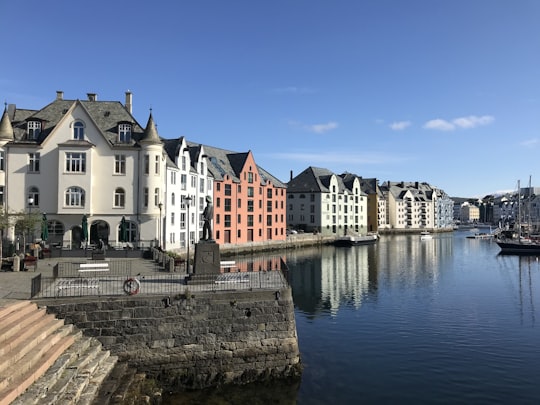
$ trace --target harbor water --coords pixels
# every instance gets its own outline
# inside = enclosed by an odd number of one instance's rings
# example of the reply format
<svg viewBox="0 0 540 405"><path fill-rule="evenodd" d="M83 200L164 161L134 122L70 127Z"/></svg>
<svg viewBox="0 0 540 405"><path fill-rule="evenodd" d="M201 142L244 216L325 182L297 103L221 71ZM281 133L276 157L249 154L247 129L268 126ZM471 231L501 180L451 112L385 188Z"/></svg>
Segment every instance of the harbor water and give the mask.
<svg viewBox="0 0 540 405"><path fill-rule="evenodd" d="M286 252L296 311L296 323L304 371L300 382L249 386L180 394L165 398L165 403L172 404L375 404L387 403L443 404L533 404L540 403L540 385L537 380L540 367L540 323L536 324L536 312L540 305L540 263L538 258L501 255L494 241L465 238L471 231L458 231L451 233L435 234L432 240L421 241L419 235L383 235L376 245L339 248L331 246Z"/></svg>

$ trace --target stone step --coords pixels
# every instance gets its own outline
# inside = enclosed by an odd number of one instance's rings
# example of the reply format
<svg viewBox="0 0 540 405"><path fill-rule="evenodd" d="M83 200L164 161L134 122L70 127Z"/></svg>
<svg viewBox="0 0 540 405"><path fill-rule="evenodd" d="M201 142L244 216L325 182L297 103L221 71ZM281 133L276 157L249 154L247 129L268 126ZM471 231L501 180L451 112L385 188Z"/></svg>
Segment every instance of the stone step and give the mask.
<svg viewBox="0 0 540 405"><path fill-rule="evenodd" d="M117 356L110 356L102 362L90 380L88 385L80 397L77 405L91 405L95 403L100 405L104 405L100 402L95 402L95 399L105 379L108 379L118 360Z"/></svg>
<svg viewBox="0 0 540 405"><path fill-rule="evenodd" d="M4 323L3 322L4 318L8 315L19 310L23 310L21 309L25 307L31 307L29 308L35 307L35 304L30 301L21 300L21 301L6 302L1 304L0 305L0 322Z"/></svg>
<svg viewBox="0 0 540 405"><path fill-rule="evenodd" d="M6 343L4 343L27 329L28 325L30 325L46 314L45 310L39 309L34 305L27 305L16 311L10 313L0 320L0 345L1 348L5 348Z"/></svg>
<svg viewBox="0 0 540 405"><path fill-rule="evenodd" d="M55 361L74 341L73 335L69 333L55 333L47 340L48 344L43 344L34 351L29 353L20 360L15 366L11 368L12 374L8 376L4 374L0 379L9 383L6 386L0 389L0 405L6 405L10 404L44 373ZM67 330L71 331L71 328L64 327L63 330Z"/></svg>
<svg viewBox="0 0 540 405"><path fill-rule="evenodd" d="M129 386L133 380L136 370L128 368L128 362L118 362L112 370L110 374L102 384L92 404L97 405L105 405L117 403L122 403L120 402L115 402L112 398L118 397L119 400L123 401L125 397L124 389L119 387Z"/></svg>
<svg viewBox="0 0 540 405"><path fill-rule="evenodd" d="M36 310L44 313L18 334L4 341L0 350L0 390L2 387L1 378L5 372L11 373L10 369L24 357L28 354L32 354L36 348L48 349L48 338L60 328L64 325L63 321L57 319L52 315L46 315L44 311Z"/></svg>

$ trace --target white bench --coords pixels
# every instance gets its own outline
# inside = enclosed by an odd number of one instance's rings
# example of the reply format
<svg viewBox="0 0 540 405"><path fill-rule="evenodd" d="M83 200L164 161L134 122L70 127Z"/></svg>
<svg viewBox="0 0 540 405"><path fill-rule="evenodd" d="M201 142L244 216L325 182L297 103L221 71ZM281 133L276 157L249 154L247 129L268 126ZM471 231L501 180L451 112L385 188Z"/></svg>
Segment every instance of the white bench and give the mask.
<svg viewBox="0 0 540 405"><path fill-rule="evenodd" d="M77 278L72 278L70 279L62 279L58 281L57 288L57 296L59 296L61 292L65 290L86 289L96 289L99 296L99 279Z"/></svg>
<svg viewBox="0 0 540 405"><path fill-rule="evenodd" d="M250 278L249 274L243 273L236 273L232 274L222 274L218 276L215 282L215 284L229 284L244 283L248 283L250 282Z"/></svg>
<svg viewBox="0 0 540 405"><path fill-rule="evenodd" d="M221 269L222 269L226 272L230 272L232 268L233 269L236 269L236 265L235 261L221 261L220 264Z"/></svg>
<svg viewBox="0 0 540 405"><path fill-rule="evenodd" d="M108 272L109 270L109 264L108 262L105 262L101 263L83 263L79 265L79 267L78 271L81 272Z"/></svg>

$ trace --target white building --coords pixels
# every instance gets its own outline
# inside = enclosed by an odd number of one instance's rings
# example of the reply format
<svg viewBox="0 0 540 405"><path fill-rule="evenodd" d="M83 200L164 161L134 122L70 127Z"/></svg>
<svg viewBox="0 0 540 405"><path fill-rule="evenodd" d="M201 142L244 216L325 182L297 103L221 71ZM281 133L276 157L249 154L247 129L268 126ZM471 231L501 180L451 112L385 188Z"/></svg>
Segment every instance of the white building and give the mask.
<svg viewBox="0 0 540 405"><path fill-rule="evenodd" d="M359 177L351 174L337 175L326 169L309 167L290 181L287 186L287 223L288 227L302 230L308 232L320 232L324 235L343 235L351 232L363 234L367 233L367 195L361 191Z"/></svg>
<svg viewBox="0 0 540 405"><path fill-rule="evenodd" d="M132 94L127 91L124 105L116 101L98 101L96 94L88 94L88 100L65 100L62 92L57 92L56 100L39 110L18 109L15 105L9 105L5 110L0 121L0 204L6 213L37 212L46 214L49 244L70 248L76 248L102 240L111 247L122 247L129 245L136 247L161 246L169 251L186 247L187 233L187 212L186 195L192 198L189 222L191 244L195 242L200 232L200 216L205 195L212 193L212 183L207 174L204 152L201 148L190 149L183 138L176 141L177 149L165 148L164 141L159 137L151 112L145 128L141 127L131 114ZM18 237L13 223L5 235L9 241L15 241ZM83 233L83 216L88 219L88 239ZM38 237L40 232L37 228L34 237Z"/></svg>

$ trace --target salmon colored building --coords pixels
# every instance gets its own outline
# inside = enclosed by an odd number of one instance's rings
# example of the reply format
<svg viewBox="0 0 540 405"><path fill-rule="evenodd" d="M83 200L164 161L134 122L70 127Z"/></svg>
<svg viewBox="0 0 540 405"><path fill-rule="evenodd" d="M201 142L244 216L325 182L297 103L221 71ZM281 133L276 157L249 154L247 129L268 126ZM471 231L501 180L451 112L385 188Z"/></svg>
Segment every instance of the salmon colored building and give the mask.
<svg viewBox="0 0 540 405"><path fill-rule="evenodd" d="M207 160L208 171L214 176L213 187L213 197L214 212L213 223L213 238L220 244L237 244L275 240L286 240L286 185L257 165L251 151L239 153L203 145Z"/></svg>

